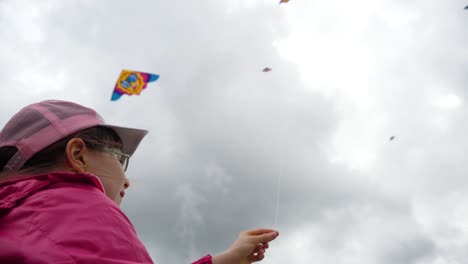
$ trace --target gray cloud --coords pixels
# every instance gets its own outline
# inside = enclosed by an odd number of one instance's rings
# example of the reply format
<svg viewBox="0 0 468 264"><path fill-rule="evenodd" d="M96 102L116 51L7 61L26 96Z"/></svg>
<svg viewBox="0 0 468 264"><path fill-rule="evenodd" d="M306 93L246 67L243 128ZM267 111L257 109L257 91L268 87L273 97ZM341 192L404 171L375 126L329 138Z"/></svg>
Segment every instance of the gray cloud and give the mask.
<svg viewBox="0 0 468 264"><path fill-rule="evenodd" d="M432 103L440 96L452 93L465 98L466 68L468 40L464 28L467 17L459 3L438 3L389 1L389 13L373 12L357 38L341 38L342 30L359 24L359 13L341 19L320 8L321 3L292 2L278 10L278 5L260 1L246 8L231 8L235 4L248 6L247 2L219 1L177 1L168 2L135 1L131 4L123 1L44 1L33 5L25 1L4 1L0 3L0 32L4 37L0 44L0 76L3 80L0 122L4 122L23 105L43 99L54 98L73 100L94 107L110 122L149 129L150 133L132 158L128 173L132 183L122 207L132 220L141 238L158 263L187 262L208 253L216 254L227 248L242 230L261 226L273 227L276 209L277 179L281 178L278 223L281 237L271 245L269 263L299 262L344 263L464 263L467 258L463 250L467 234L463 221L468 219L462 212L467 187L464 179L466 135L464 104L454 110L441 110ZM316 20L304 34L319 37L311 43L326 47L329 36L338 36L335 45L313 52L329 55L320 72L311 72L314 88L302 83L300 66L280 56L274 43L291 35L290 17L311 18ZM329 153L342 126L355 120L358 128L344 126L344 132L356 137L354 144L372 145L377 158L368 170L354 170L343 163L331 161ZM124 97L118 102L109 102L112 87L122 68L147 71L160 74L161 78L138 97ZM376 106L373 111L355 119L352 90L368 95ZM398 136L390 145L387 141L387 134L367 137L365 129L374 117L382 118L384 134L387 129ZM367 72L347 68L349 60L360 57L374 66ZM343 88L341 78L349 76L346 70L365 75L368 87L352 80ZM333 74L334 78L324 85L322 74ZM366 50L352 50L360 42L366 42ZM274 70L267 74L260 72L266 65ZM351 57L343 58L338 55L353 52ZM332 97L321 94L333 90ZM408 18L406 26L397 23ZM385 142L375 142L380 136Z"/></svg>

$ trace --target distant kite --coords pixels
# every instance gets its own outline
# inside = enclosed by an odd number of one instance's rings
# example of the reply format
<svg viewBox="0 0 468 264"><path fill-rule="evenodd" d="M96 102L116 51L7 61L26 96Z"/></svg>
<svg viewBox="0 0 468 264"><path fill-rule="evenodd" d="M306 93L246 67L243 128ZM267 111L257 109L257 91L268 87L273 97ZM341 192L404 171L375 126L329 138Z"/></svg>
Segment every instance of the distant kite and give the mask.
<svg viewBox="0 0 468 264"><path fill-rule="evenodd" d="M263 69L263 72L268 72L272 71L272 69L268 67L267 67Z"/></svg>
<svg viewBox="0 0 468 264"><path fill-rule="evenodd" d="M389 139L389 141L391 141L395 139L395 136L391 136Z"/></svg>
<svg viewBox="0 0 468 264"><path fill-rule="evenodd" d="M467 10L468 10L468 4L467 7L466 5L464 9Z"/></svg>
<svg viewBox="0 0 468 264"><path fill-rule="evenodd" d="M290 2L288 1L290 0L281 0L279 4L286 3Z"/></svg>
<svg viewBox="0 0 468 264"><path fill-rule="evenodd" d="M116 83L112 94L111 101L115 101L119 99L123 94L130 95L139 95L143 89L145 89L148 83L158 80L159 75L141 72L128 70L122 70L120 75Z"/></svg>

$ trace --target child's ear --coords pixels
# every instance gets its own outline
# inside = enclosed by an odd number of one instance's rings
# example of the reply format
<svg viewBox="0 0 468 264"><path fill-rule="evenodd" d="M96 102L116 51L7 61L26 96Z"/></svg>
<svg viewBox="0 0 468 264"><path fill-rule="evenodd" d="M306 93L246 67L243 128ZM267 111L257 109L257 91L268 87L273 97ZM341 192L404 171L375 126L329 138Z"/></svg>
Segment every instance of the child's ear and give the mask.
<svg viewBox="0 0 468 264"><path fill-rule="evenodd" d="M79 172L86 172L86 162L85 156L87 153L87 148L85 142L80 138L74 138L70 140L69 140L66 146L65 153L66 162L69 167L73 170Z"/></svg>

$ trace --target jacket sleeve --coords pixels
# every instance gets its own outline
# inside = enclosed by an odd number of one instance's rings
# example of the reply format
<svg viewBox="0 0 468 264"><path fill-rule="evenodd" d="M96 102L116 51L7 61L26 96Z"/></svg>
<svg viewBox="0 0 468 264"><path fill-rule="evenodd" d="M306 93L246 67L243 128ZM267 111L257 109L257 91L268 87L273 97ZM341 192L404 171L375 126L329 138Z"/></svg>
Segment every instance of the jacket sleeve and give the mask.
<svg viewBox="0 0 468 264"><path fill-rule="evenodd" d="M211 255L207 255L202 258L192 263L193 264L212 264L212 257Z"/></svg>
<svg viewBox="0 0 468 264"><path fill-rule="evenodd" d="M133 226L129 220L115 203L111 200L101 191L93 186L86 184L74 184L61 183L53 189L46 190L35 195L35 199L31 201L29 206L34 206L38 213L31 220L31 226L41 232L42 237L54 243L55 247L67 255L77 263L113 263L120 264L153 263L146 249L139 239Z"/></svg>
<svg viewBox="0 0 468 264"><path fill-rule="evenodd" d="M27 261L33 262L29 259L22 249L10 241L2 238L1 236L0 238L0 263L6 263L15 264L28 263Z"/></svg>

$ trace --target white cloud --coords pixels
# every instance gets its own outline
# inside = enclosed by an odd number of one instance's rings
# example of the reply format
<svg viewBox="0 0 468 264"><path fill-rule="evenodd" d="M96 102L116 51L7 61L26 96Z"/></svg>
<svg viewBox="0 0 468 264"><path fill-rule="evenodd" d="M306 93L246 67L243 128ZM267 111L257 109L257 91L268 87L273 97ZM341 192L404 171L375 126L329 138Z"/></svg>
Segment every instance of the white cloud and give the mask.
<svg viewBox="0 0 468 264"><path fill-rule="evenodd" d="M466 68L468 40L466 36L466 13L461 10L463 3L418 0L295 1L279 6L277 1L143 1L133 4L123 1L43 1L36 3L9 0L0 2L0 32L6 41L0 42L0 76L2 80L2 122L27 103L52 97L73 100L96 108L109 122L150 129L150 133L132 159L128 173L132 183L123 207L157 262L176 263L226 249L242 229L274 224L278 174L282 175L278 222L281 235L271 246L266 263L429 263L433 264L466 263L467 216L463 209L467 199L466 162ZM160 74L161 79L138 96L124 97L118 102L108 101L120 68L139 69ZM267 74L260 72L266 65L274 70Z"/></svg>
<svg viewBox="0 0 468 264"><path fill-rule="evenodd" d="M456 109L462 106L463 102L461 98L458 96L454 94L446 94L448 95L443 95L436 98L435 99L433 103L435 107L437 107L443 110L449 110Z"/></svg>

